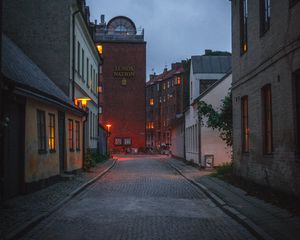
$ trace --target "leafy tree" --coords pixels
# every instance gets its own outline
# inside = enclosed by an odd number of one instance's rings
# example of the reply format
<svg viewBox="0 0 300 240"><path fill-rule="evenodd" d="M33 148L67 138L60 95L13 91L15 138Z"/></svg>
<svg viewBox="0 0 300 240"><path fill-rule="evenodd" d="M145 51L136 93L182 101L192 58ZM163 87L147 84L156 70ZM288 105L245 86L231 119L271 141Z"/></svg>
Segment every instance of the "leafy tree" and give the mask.
<svg viewBox="0 0 300 240"><path fill-rule="evenodd" d="M232 146L232 132L233 128L232 123L232 95L231 90L226 97L222 100L222 104L220 110L218 111L213 108L212 105L208 104L207 103L203 101L199 101L198 108L198 112L199 120L200 118L203 125L202 117L207 117L207 127L214 129L218 129L220 132L220 138L225 141L228 146Z"/></svg>

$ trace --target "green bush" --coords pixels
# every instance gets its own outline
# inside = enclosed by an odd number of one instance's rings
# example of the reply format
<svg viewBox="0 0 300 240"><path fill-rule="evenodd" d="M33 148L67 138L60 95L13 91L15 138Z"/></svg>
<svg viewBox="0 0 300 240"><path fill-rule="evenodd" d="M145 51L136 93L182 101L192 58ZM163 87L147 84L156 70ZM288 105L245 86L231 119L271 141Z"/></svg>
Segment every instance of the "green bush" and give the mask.
<svg viewBox="0 0 300 240"><path fill-rule="evenodd" d="M87 152L84 159L83 168L84 171L88 171L91 168L96 166L96 164L104 161L110 158L110 154L108 154L104 155L93 152Z"/></svg>
<svg viewBox="0 0 300 240"><path fill-rule="evenodd" d="M212 174L215 176L221 176L228 175L233 173L233 166L232 162L227 162L217 167L216 168L214 173Z"/></svg>

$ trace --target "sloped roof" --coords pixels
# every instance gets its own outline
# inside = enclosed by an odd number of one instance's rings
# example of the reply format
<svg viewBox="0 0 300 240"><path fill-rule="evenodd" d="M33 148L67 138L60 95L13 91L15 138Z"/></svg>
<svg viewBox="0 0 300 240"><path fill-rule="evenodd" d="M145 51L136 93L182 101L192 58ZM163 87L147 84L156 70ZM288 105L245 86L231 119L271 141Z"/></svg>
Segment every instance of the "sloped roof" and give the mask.
<svg viewBox="0 0 300 240"><path fill-rule="evenodd" d="M4 35L2 35L2 72L4 76L20 85L24 85L43 93L48 96L51 96L68 104L74 106L73 102L71 100L55 83L51 81L45 73L14 43L10 39Z"/></svg>
<svg viewBox="0 0 300 240"><path fill-rule="evenodd" d="M231 68L231 56L192 56L191 59L194 74L199 73L227 73Z"/></svg>
<svg viewBox="0 0 300 240"><path fill-rule="evenodd" d="M202 98L208 94L216 87L222 82L226 79L231 75L232 75L232 70L230 69L221 79L217 81L213 84L207 89L202 93L195 99L194 100L192 104L194 104L198 102L198 100L202 99Z"/></svg>
<svg viewBox="0 0 300 240"><path fill-rule="evenodd" d="M176 66L175 68L165 71L162 73L158 75L154 76L154 78L146 82L146 86L148 86L154 84L154 83L162 81L168 79L172 77L176 74L180 74L180 73L184 72L184 68L181 66Z"/></svg>

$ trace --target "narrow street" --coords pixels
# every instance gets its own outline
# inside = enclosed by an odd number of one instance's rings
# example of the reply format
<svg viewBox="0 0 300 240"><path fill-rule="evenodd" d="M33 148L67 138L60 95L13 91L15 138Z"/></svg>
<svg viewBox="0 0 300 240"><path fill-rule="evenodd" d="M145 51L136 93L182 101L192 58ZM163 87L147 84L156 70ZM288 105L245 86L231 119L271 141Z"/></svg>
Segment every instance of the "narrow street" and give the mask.
<svg viewBox="0 0 300 240"><path fill-rule="evenodd" d="M114 168L96 182L33 229L22 239L103 239L107 240L112 239L210 239L255 239L252 235L240 225L224 213L198 189L186 180L168 165L166 158L159 156L140 156L130 157L120 157Z"/></svg>

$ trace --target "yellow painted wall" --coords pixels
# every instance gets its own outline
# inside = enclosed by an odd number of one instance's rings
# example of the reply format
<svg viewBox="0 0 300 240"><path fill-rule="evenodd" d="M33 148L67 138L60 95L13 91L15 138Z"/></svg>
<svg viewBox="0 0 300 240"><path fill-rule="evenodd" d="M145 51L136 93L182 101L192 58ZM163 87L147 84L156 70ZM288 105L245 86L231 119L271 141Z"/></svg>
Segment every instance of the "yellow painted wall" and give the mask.
<svg viewBox="0 0 300 240"><path fill-rule="evenodd" d="M25 130L25 182L32 182L51 177L59 174L59 160L58 137L58 128L57 109L48 105L39 102L28 98L26 105ZM38 146L37 123L37 110L45 111L46 137L47 141L49 134L49 113L55 114L55 130L56 152L50 153L47 146L47 152L42 154L38 153Z"/></svg>
<svg viewBox="0 0 300 240"><path fill-rule="evenodd" d="M29 183L32 182L58 175L60 174L59 164L58 119L58 109L54 106L42 103L32 99L28 98L26 105L25 130L25 182ZM82 168L83 133L82 128L82 118L67 112L65 112L65 131L66 129L65 138L65 171L71 171ZM46 136L47 152L42 154L38 152L37 116L37 110L45 111ZM80 151L76 151L72 152L69 150L68 135L68 119L74 119L74 147L75 145L75 120L80 122L80 145L81 143ZM55 145L56 151L50 153L48 148L49 126L49 113L54 114L55 116Z"/></svg>
<svg viewBox="0 0 300 240"><path fill-rule="evenodd" d="M83 126L81 117L76 116L69 113L66 113L65 117L66 135L66 145L65 143L66 149L65 148L66 156L66 160L65 164L66 168L66 171L71 171L75 170L80 169L82 168L83 158ZM69 143L68 138L69 140L69 134L68 127L69 119L73 120L74 126L74 151L70 151ZM79 121L80 123L80 150L76 149L76 133L75 129L76 129L75 121Z"/></svg>

